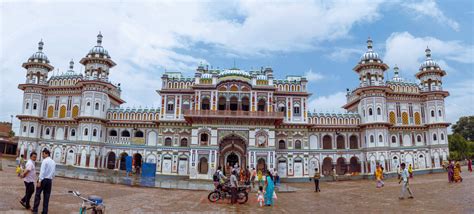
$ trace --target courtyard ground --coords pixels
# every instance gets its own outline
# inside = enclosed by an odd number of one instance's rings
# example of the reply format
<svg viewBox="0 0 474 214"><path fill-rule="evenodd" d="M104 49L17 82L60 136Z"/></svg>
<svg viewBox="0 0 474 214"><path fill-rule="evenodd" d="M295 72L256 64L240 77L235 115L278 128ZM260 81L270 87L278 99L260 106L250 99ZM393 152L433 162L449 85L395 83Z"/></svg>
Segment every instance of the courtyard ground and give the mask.
<svg viewBox="0 0 474 214"><path fill-rule="evenodd" d="M52 195L50 201L50 213L77 213L81 201L67 193L68 190L78 190L84 195L101 195L104 199L107 213L137 213L182 212L190 213L211 212L217 213L228 212L257 213L379 213L474 213L474 174L469 174L465 168L462 174L464 179L462 183L448 184L446 173L422 175L416 176L411 183L411 187L414 192L415 199L399 200L400 186L395 178L387 180L384 188L376 189L374 181L366 180L331 182L325 182L321 184L322 191L318 193L313 192L313 183L288 183L299 190L295 192L278 193L278 199L273 207L258 207L255 195L251 193L249 203L242 205L231 205L227 202L211 203L207 200L208 191L188 190L177 190L131 186L70 179L57 177L53 182ZM24 192L23 182L15 175L13 167L7 167L3 164L3 169L0 173L0 212L11 213L28 213L18 202Z"/></svg>

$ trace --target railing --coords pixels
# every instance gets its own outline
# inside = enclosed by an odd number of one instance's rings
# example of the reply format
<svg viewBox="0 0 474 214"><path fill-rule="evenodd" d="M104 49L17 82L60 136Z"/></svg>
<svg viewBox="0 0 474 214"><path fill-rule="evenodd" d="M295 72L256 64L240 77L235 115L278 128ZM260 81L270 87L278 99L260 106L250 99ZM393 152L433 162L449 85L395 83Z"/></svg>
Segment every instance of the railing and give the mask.
<svg viewBox="0 0 474 214"><path fill-rule="evenodd" d="M257 112L249 111L238 111L220 110L216 111L210 110L184 110L184 113L183 111L185 117L220 117L224 118L229 117L248 117L252 118L269 119L283 119L284 117L284 112L271 112L255 111Z"/></svg>
<svg viewBox="0 0 474 214"><path fill-rule="evenodd" d="M130 137L122 137L114 136L111 136L107 137L107 143L112 144L130 144Z"/></svg>

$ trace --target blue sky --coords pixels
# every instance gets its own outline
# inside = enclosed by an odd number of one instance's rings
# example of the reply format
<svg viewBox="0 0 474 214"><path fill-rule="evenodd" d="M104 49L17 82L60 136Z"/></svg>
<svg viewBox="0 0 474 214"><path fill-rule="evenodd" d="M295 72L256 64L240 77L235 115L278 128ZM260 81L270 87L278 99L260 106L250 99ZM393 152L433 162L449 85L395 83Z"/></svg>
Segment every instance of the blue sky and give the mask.
<svg viewBox="0 0 474 214"><path fill-rule="evenodd" d="M10 115L17 115L21 106L21 92L16 86L25 80L25 70L20 66L37 48L38 41L42 38L45 43L44 51L56 69L54 73L67 71L69 59L73 58L76 62L75 71L80 72L84 69L78 62L95 44L97 32L101 31L104 37L103 44L118 65L111 72L111 81L122 83L123 97L127 102L124 106L158 106L160 97L154 91L161 87L160 76L165 71L181 71L190 76L200 61L221 68L232 67L234 60L239 68L246 70L263 66L272 66L277 79L289 74L307 75L310 81L309 91L313 93L309 108L321 111L343 111L339 107L345 102L344 89L358 87L358 77L352 70L365 50L368 35L374 40L374 49L392 69L397 63L404 78L414 80L414 75L423 59L426 46L431 48L433 57L448 73L444 80L444 88L452 93L446 102L448 119L453 123L462 115L474 115L474 110L465 103L474 104L473 70L474 66L474 2L469 0L443 1L428 0L418 1L381 0L331 1L311 1L282 2L224 1L193 2L189 1L142 2L89 1L70 3L62 1L3 2L0 6L1 29L0 51L0 63L2 75L0 92L3 99L0 108L0 121L10 121ZM385 78L393 77L391 68Z"/></svg>

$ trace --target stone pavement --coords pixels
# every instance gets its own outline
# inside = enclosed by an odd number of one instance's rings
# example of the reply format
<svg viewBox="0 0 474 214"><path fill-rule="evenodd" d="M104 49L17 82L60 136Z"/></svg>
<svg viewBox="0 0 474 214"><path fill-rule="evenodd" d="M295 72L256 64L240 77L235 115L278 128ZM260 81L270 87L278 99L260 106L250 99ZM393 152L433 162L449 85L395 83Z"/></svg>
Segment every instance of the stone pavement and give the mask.
<svg viewBox="0 0 474 214"><path fill-rule="evenodd" d="M138 213L175 212L198 213L206 212L221 213L231 212L254 213L400 213L474 213L473 199L474 195L474 175L464 170L462 174L464 179L463 183L448 184L446 173L431 174L415 176L411 183L411 187L414 192L415 199L399 200L400 186L395 179L388 179L384 188L379 189L375 188L375 182L371 180L365 180L334 182L324 182L321 186L322 192L316 194L313 190L313 184L309 182L301 183L291 183L291 186L298 189L294 192L279 193L274 207L258 207L255 195L250 193L249 203L241 205L230 205L228 201L212 203L207 200L209 191L196 191L155 188L147 188L71 179L59 177L54 179L50 204L50 213L66 213L77 212L81 202L76 198L67 194L67 190L77 190L86 195L92 194L102 196L107 208L107 213ZM0 213L3 211L21 213L27 213L18 202L24 191L24 186L21 180L15 175L13 167L7 167L3 166L4 170L0 172Z"/></svg>

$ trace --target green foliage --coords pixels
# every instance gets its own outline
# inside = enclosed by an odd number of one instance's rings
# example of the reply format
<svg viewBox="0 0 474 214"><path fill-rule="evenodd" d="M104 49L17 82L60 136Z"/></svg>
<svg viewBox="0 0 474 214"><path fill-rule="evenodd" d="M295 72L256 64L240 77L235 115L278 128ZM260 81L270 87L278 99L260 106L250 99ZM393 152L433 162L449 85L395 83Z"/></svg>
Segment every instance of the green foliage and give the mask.
<svg viewBox="0 0 474 214"><path fill-rule="evenodd" d="M469 141L474 141L474 116L468 116L466 117L462 117L455 123L457 124L452 125L452 130L454 134L459 134Z"/></svg>
<svg viewBox="0 0 474 214"><path fill-rule="evenodd" d="M15 136L15 132L11 130L9 132L9 137L14 137Z"/></svg>

